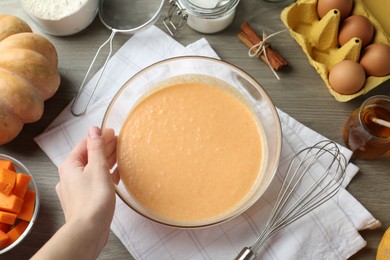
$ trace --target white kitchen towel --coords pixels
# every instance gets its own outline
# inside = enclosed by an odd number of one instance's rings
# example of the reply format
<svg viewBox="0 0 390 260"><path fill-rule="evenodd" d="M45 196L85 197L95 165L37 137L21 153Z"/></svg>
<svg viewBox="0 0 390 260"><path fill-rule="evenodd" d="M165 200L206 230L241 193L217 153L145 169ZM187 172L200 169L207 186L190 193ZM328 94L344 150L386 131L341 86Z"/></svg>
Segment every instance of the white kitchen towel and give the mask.
<svg viewBox="0 0 390 260"><path fill-rule="evenodd" d="M244 246L250 246L264 226L268 215L271 209L286 167L292 156L301 148L312 145L326 138L303 125L282 111L278 110L282 126L283 136L283 149L278 172L266 194L252 207L241 215L220 225L201 229L187 230L168 227L153 222L139 215L128 207L117 197L115 213L111 228L133 256L137 259L233 259ZM181 45L156 27L153 27L130 38L110 60L97 90L85 115L76 118L71 114L69 106L57 117L45 132L35 138L36 142L57 166L64 160L75 145L86 136L89 126L100 124L111 99L119 88L133 75L150 64L169 57L184 55L198 55L218 57L205 39L201 39L185 47ZM267 242L259 253L261 259L345 259L367 245L357 230L376 228L381 224L346 190L342 188L334 198L278 233ZM358 171L356 166L349 163L344 183L345 187ZM339 146L349 161L351 153L348 149ZM96 79L96 74L87 85L87 89L92 87Z"/></svg>

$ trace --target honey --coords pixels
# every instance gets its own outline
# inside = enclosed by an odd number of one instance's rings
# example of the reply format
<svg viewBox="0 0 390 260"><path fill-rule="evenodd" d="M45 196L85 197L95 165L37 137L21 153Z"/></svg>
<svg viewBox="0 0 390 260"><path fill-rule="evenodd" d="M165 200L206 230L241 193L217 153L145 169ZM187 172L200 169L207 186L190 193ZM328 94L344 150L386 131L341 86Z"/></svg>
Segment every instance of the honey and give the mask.
<svg viewBox="0 0 390 260"><path fill-rule="evenodd" d="M390 149L390 128L387 126L376 122L376 120L382 120L382 122L390 122L390 99L385 100L385 96L381 98L374 97L369 99L364 103L362 104L361 108L355 110L346 122L343 131L343 136L345 144L354 152L354 156L363 159L375 159L380 157Z"/></svg>

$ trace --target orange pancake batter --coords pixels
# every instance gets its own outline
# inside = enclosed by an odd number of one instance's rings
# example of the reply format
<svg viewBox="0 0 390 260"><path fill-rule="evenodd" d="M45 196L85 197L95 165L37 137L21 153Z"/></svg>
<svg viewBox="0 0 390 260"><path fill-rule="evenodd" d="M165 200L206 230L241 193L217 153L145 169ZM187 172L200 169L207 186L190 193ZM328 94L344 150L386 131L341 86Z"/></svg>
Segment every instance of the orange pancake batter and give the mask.
<svg viewBox="0 0 390 260"><path fill-rule="evenodd" d="M147 209L164 218L181 222L201 221L217 217L227 213L236 208L249 194L259 178L263 153L260 127L250 108L234 94L219 87L201 83L179 83L153 92L137 104L126 120L119 136L118 147L118 164L122 180L130 193Z"/></svg>

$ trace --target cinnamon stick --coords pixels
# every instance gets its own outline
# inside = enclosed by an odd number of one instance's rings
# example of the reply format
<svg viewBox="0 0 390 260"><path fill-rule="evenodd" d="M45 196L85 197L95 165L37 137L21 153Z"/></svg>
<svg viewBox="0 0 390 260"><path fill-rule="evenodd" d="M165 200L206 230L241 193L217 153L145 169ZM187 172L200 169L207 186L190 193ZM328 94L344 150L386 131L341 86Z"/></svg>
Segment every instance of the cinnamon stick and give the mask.
<svg viewBox="0 0 390 260"><path fill-rule="evenodd" d="M248 48L252 48L255 44L261 43L262 39L254 30L249 24L248 22L244 22L241 26L241 31L237 36ZM288 63L282 56L269 46L267 46L265 50L270 64L276 71L283 67L287 66ZM268 62L266 58L264 53L263 53L258 57L266 63Z"/></svg>
<svg viewBox="0 0 390 260"><path fill-rule="evenodd" d="M237 36L249 49L253 47L254 45L249 39L243 32L240 32ZM262 54L258 57L262 60L266 63L267 63L267 60L264 54ZM275 70L274 66L273 67Z"/></svg>

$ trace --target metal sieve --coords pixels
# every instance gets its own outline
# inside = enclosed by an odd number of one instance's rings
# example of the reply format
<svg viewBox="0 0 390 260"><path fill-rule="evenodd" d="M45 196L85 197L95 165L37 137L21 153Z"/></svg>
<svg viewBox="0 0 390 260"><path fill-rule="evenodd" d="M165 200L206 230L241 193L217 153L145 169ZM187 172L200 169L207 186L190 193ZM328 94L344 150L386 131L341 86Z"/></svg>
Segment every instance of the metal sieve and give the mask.
<svg viewBox="0 0 390 260"><path fill-rule="evenodd" d="M98 49L89 67L71 107L72 115L79 116L85 113L90 102L103 74L112 53L112 44L114 37L117 33L134 34L147 28L154 24L159 17L165 0L101 0L98 13L101 21L111 32L109 37ZM109 43L109 52L103 66L98 75L97 81L93 85L86 88L86 84L88 77L97 58L103 47L107 45Z"/></svg>

